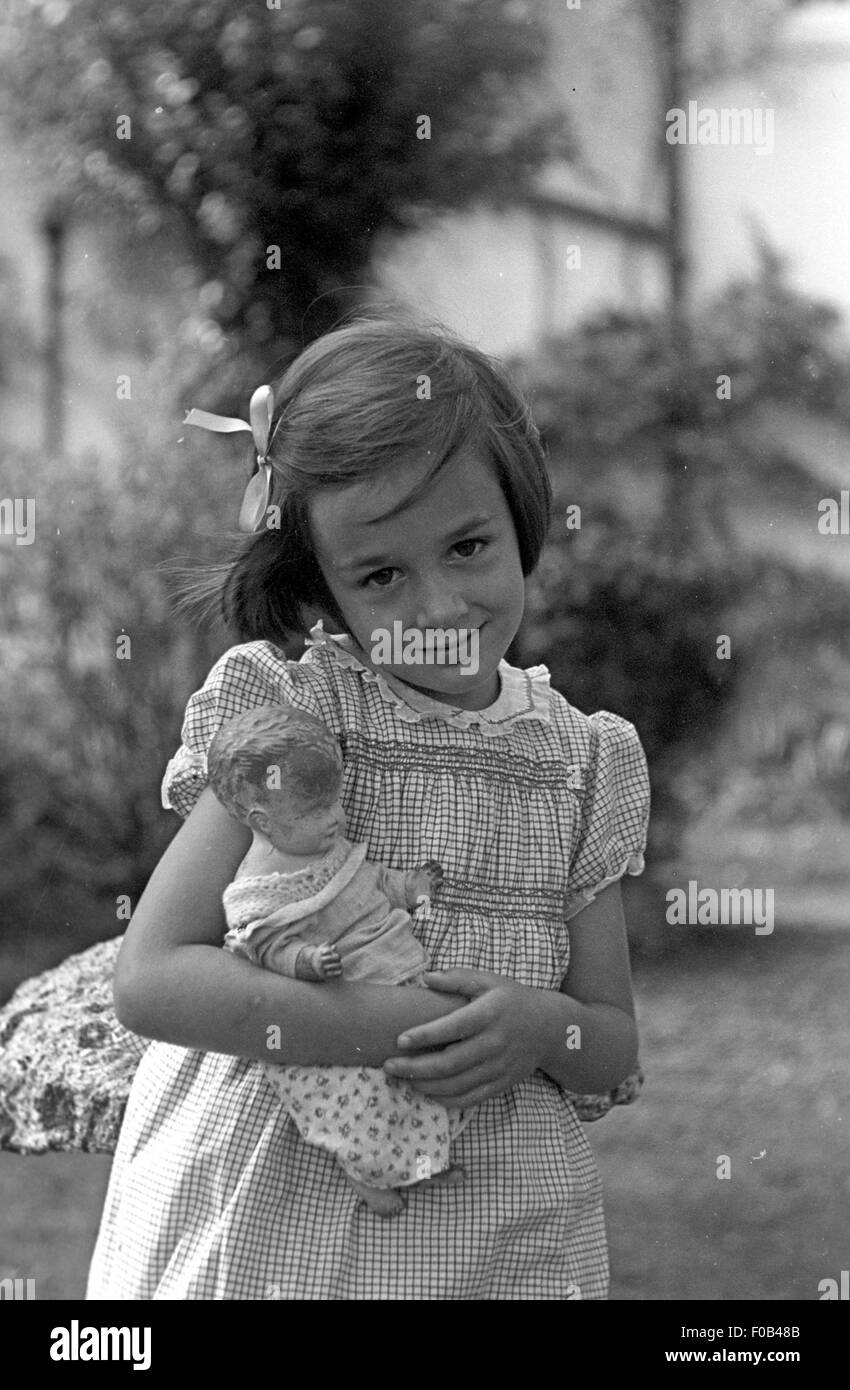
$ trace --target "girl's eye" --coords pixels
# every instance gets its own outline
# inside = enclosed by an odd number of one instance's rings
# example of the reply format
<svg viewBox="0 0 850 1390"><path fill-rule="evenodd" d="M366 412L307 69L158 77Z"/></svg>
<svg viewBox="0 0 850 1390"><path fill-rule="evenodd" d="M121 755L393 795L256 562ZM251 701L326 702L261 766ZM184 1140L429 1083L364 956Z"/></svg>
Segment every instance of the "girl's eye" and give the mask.
<svg viewBox="0 0 850 1390"><path fill-rule="evenodd" d="M361 587L367 587L373 584L379 588L388 587L392 576L395 572L393 567L385 567L377 571L373 572L369 575L361 582Z"/></svg>
<svg viewBox="0 0 850 1390"><path fill-rule="evenodd" d="M471 537L460 541L455 544L454 549L459 550L463 547L484 547L487 543L486 538L476 537ZM464 553L463 558L468 558L475 554L480 553L480 550L468 550Z"/></svg>

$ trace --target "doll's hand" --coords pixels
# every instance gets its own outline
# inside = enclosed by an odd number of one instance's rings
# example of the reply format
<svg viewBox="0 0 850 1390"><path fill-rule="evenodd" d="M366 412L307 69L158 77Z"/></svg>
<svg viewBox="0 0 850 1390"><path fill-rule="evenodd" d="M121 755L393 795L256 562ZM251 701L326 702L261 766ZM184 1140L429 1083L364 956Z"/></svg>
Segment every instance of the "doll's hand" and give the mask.
<svg viewBox="0 0 850 1390"><path fill-rule="evenodd" d="M305 946L297 955L295 965L296 978L304 980L321 981L342 975L341 957L334 947L327 944L323 944L315 947Z"/></svg>
<svg viewBox="0 0 850 1390"><path fill-rule="evenodd" d="M470 1003L445 1017L410 1029L397 1040L405 1055L388 1059L383 1066L388 1074L408 1080L413 1089L448 1106L466 1108L504 1092L533 1072L541 1063L551 1043L546 991L520 985L508 977L471 969L456 969L443 972L427 972L424 979L430 988L468 995Z"/></svg>
<svg viewBox="0 0 850 1390"><path fill-rule="evenodd" d="M342 975L342 967L341 958L338 952L334 947L327 944L322 944L316 948L314 962L321 978L326 979Z"/></svg>
<svg viewBox="0 0 850 1390"><path fill-rule="evenodd" d="M422 864L419 869L409 876L408 886L409 900L412 906L422 897L429 899L433 897L439 889L443 880L443 869L437 860L429 860Z"/></svg>

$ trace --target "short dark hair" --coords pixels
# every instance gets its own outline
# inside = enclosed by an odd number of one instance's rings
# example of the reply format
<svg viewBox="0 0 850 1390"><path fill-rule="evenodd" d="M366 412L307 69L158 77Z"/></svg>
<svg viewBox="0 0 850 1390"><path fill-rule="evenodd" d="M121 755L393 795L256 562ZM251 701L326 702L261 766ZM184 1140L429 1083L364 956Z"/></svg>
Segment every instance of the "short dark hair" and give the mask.
<svg viewBox="0 0 850 1390"><path fill-rule="evenodd" d="M538 560L550 521L552 494L540 438L526 401L498 363L442 327L418 324L402 316L362 316L314 341L294 360L274 388L275 406L268 455L274 473L270 504L279 508L279 527L264 529L248 539L230 565L216 567L204 596L217 591L224 619L235 627L242 641L268 639L279 643L305 630L305 611L324 614L343 631L348 627L328 588L315 555L309 522L309 501L318 491L372 477L415 456L433 460L422 488L448 460L463 450L475 451L492 464L513 519L523 572L530 575Z"/></svg>
<svg viewBox="0 0 850 1390"><path fill-rule="evenodd" d="M298 810L304 813L333 800L338 795L342 776L342 758L338 742L322 722L311 715L283 704L256 707L225 722L211 742L207 757L208 781L216 796L229 813L244 822L253 806L266 804L279 791L292 799ZM278 787L269 784L269 774L275 768L279 773Z"/></svg>

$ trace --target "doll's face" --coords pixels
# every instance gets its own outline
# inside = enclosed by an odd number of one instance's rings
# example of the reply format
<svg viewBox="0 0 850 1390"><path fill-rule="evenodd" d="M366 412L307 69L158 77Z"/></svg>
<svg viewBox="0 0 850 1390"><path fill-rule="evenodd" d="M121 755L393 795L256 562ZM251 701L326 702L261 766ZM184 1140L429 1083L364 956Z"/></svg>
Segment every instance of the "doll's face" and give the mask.
<svg viewBox="0 0 850 1390"><path fill-rule="evenodd" d="M307 857L322 857L332 849L338 837L345 829L345 816L338 795L333 799L304 810L296 800L281 790L269 794L264 804L252 811L249 817L250 827L265 836L276 849L288 854Z"/></svg>

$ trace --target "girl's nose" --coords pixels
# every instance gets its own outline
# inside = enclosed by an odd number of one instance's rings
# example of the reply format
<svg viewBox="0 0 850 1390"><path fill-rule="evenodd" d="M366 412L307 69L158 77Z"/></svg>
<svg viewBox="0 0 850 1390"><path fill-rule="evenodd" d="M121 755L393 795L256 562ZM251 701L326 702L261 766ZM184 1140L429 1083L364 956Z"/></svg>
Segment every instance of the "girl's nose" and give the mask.
<svg viewBox="0 0 850 1390"><path fill-rule="evenodd" d="M469 609L463 595L450 588L435 587L426 592L420 592L415 619L415 624L419 629L461 627L469 614Z"/></svg>

